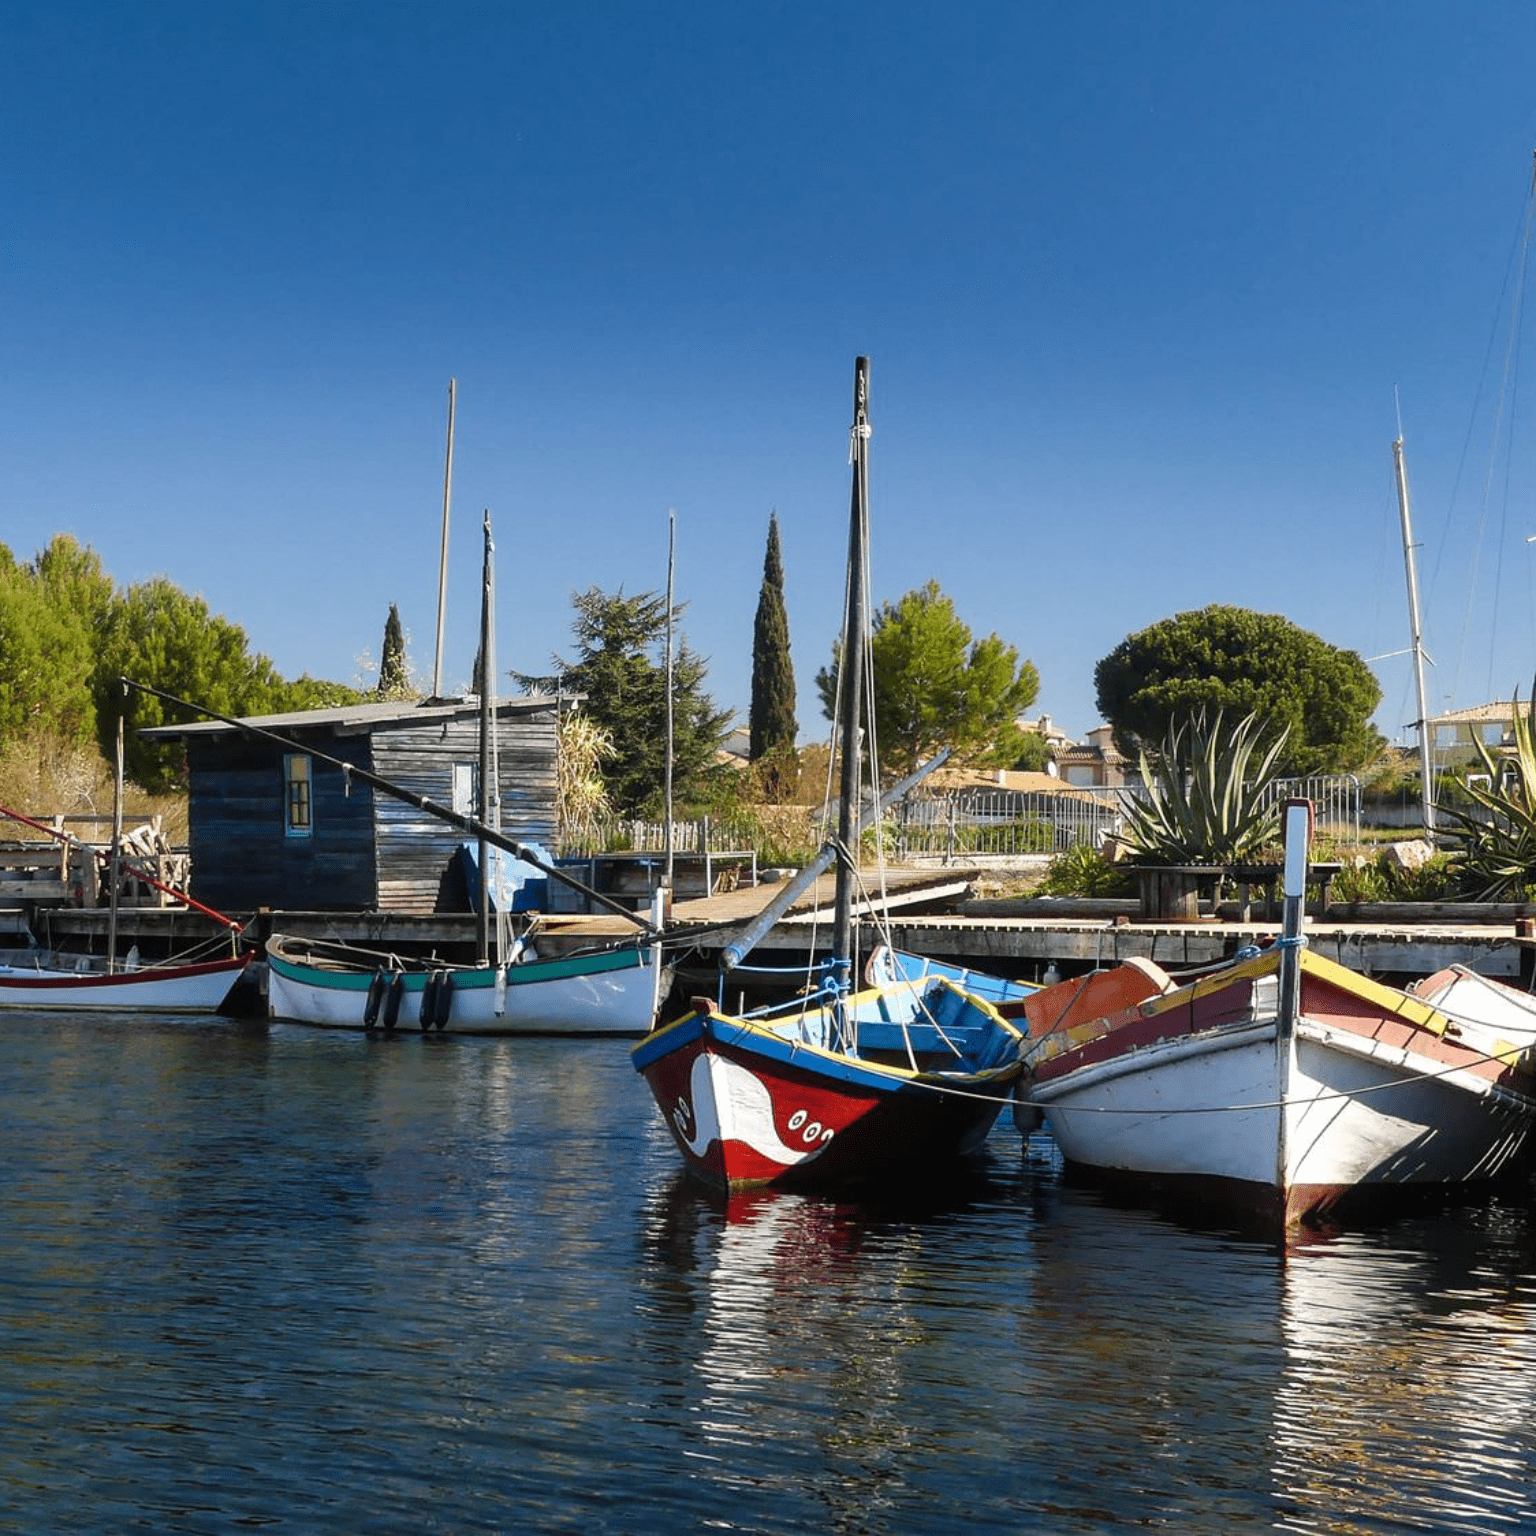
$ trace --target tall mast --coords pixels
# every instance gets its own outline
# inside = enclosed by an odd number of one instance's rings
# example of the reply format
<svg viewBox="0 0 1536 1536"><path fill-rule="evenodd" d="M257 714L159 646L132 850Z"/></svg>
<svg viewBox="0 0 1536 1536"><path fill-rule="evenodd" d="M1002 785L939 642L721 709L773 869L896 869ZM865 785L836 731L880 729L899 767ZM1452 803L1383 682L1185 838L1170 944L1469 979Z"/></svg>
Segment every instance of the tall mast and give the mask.
<svg viewBox="0 0 1536 1536"><path fill-rule="evenodd" d="M450 377L448 389L447 441L445 462L436 643L433 682L433 698L442 698L442 670L450 512L456 381Z"/></svg>
<svg viewBox="0 0 1536 1536"><path fill-rule="evenodd" d="M1400 434L1393 444L1394 465L1403 544L1418 717L1416 722L1419 740L1422 811L1425 835L1432 844L1435 838L1434 790L1431 757L1431 732L1426 697L1423 649L1415 552L1412 534L1410 502L1403 439Z"/></svg>
<svg viewBox="0 0 1536 1536"><path fill-rule="evenodd" d="M495 758L492 749L492 734L494 727L492 692L496 662L493 654L494 552L489 509L484 512L484 540L481 617L479 699L479 783L478 818L483 825L499 830L499 818L492 820L499 798L494 769ZM477 926L479 964L482 968L489 963L490 893L493 876L499 873L499 867L493 871L492 844L483 836L479 839L478 856L480 895Z"/></svg>
<svg viewBox="0 0 1536 1536"><path fill-rule="evenodd" d="M664 800L665 808L665 876L668 890L673 886L675 858L673 815L675 728L674 705L675 671L673 622L674 604L675 534L675 508L669 511L669 544L666 595L665 666L666 707L665 720Z"/></svg>
<svg viewBox="0 0 1536 1536"><path fill-rule="evenodd" d="M866 618L865 565L868 543L868 455L871 430L868 420L869 358L856 357L850 454L853 466L844 636L841 655L842 687L839 732L841 752L839 810L840 857L838 861L832 956L839 988L846 991L851 979L853 944L852 906L859 836L858 819Z"/></svg>

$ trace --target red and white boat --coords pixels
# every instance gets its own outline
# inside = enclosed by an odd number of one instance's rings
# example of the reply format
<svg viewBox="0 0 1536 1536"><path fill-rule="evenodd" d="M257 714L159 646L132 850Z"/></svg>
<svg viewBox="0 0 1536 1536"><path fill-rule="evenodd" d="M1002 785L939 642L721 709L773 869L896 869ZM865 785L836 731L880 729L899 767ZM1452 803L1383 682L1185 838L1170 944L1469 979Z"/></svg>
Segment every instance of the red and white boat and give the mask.
<svg viewBox="0 0 1536 1536"><path fill-rule="evenodd" d="M734 1016L698 999L690 1012L645 1037L631 1052L634 1066L645 1078L691 1174L721 1189L734 1190L765 1186L838 1188L935 1173L954 1158L978 1149L1019 1080L1021 1035L990 1002L946 976L907 977L888 955L883 979L851 995L845 983L852 966L853 861L863 827L857 808L867 539L868 359L856 360L852 453L854 467L842 673L847 680L839 713L842 776L838 835L752 926L762 934L795 891L838 857L837 906L832 943L836 973L825 994L795 1000L781 1010ZM727 969L752 943L744 938L725 949Z"/></svg>
<svg viewBox="0 0 1536 1536"><path fill-rule="evenodd" d="M252 959L250 950L239 954L199 963L144 964L130 969L72 969L58 956L0 964L0 1008L67 1010L120 1009L161 1012L216 1013Z"/></svg>
<svg viewBox="0 0 1536 1536"><path fill-rule="evenodd" d="M1306 833L1298 866L1292 855L1295 829L1287 829L1286 935L1268 950L1247 953L1180 986L1155 966L1140 961L1043 989L1017 1005L1030 1024L1022 1099L1042 1111L1068 1163L1172 1197L1193 1197L1283 1229L1326 1212L1346 1197L1397 1188L1459 1185L1492 1178L1507 1169L1530 1135L1536 1110L1536 1078L1532 1064L1536 1019L1528 999L1477 978L1445 972L1422 996L1381 984L1307 950L1299 935Z"/></svg>
<svg viewBox="0 0 1536 1536"><path fill-rule="evenodd" d="M738 1190L764 1186L840 1188L930 1172L979 1149L1019 1079L1021 1034L991 1005L939 975L919 989L907 983L871 987L833 1002L771 1014L732 1016L697 998L692 1011L649 1035L631 1050L634 1066L645 1078L691 1174L722 1190Z"/></svg>
<svg viewBox="0 0 1536 1536"><path fill-rule="evenodd" d="M127 873L215 922L230 933L230 954L213 956L210 944L200 944L195 954L154 962L140 962L135 948L128 957L81 955L36 948L9 952L0 957L0 1009L53 1010L110 1009L164 1012L212 1013L219 1010L253 958L254 951L242 945L241 923L194 900L190 895L123 861L119 851L120 826L116 829L111 853L87 850L106 867L110 881L114 932L120 874ZM0 815L60 841L76 845L77 840L51 826L0 805ZM121 755L119 750L117 781L119 823L122 792Z"/></svg>

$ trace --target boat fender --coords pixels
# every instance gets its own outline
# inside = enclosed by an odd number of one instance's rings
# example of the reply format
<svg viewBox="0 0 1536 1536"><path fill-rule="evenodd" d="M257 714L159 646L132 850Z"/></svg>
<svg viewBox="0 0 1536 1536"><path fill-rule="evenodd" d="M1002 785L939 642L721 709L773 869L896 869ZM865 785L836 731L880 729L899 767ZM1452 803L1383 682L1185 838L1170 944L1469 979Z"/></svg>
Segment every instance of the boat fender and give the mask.
<svg viewBox="0 0 1536 1536"><path fill-rule="evenodd" d="M1012 1114L1013 1123L1019 1134L1027 1139L1031 1133L1040 1129L1043 1123L1043 1114L1040 1107L1025 1097L1027 1090L1022 1080L1015 1084L1013 1093Z"/></svg>
<svg viewBox="0 0 1536 1536"><path fill-rule="evenodd" d="M444 970L438 974L432 1023L439 1032L444 1028L449 1019L454 989L454 978L451 972Z"/></svg>
<svg viewBox="0 0 1536 1536"><path fill-rule="evenodd" d="M421 1031L426 1032L431 1028L434 1021L435 1004L439 972L429 972L424 982L420 1001L419 1022Z"/></svg>
<svg viewBox="0 0 1536 1536"><path fill-rule="evenodd" d="M397 1024L405 987L404 973L396 971L391 979L383 1008L383 1025L386 1030L393 1030Z"/></svg>
<svg viewBox="0 0 1536 1536"><path fill-rule="evenodd" d="M379 969L371 979L366 998L363 1021L366 1028L372 1028L377 1023L381 1006L384 999L388 984L385 972Z"/></svg>

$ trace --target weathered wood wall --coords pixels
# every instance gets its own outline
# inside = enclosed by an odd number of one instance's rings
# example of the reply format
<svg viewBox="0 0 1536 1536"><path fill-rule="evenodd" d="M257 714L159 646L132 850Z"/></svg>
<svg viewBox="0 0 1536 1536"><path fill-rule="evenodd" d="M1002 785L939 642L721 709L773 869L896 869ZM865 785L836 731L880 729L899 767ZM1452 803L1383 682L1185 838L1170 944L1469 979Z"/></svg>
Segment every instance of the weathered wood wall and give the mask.
<svg viewBox="0 0 1536 1536"><path fill-rule="evenodd" d="M465 835L436 817L354 780L349 787L341 770L316 759L312 765L313 830L307 838L284 834L283 750L275 745L224 734L188 739L190 777L189 838L192 857L192 895L219 910L242 914L261 906L292 910L345 910L428 914L465 908L462 880L453 865ZM455 764L479 765L479 716L471 709L456 717L374 724L371 729L289 728L293 741L360 766L406 790L452 809ZM512 837L553 847L556 830L556 714L554 707L503 714L498 719L498 755L503 829Z"/></svg>
<svg viewBox="0 0 1536 1536"><path fill-rule="evenodd" d="M379 911L423 913L462 908L466 898L453 864L466 837L456 829L409 804L382 795L378 797L376 861ZM556 736L554 710L501 718L498 731L498 760L502 829L511 837L552 846L556 828ZM479 723L473 716L438 724L380 729L374 736L375 773L395 784L452 809L454 764L479 764ZM464 808L478 816L478 805Z"/></svg>
<svg viewBox="0 0 1536 1536"><path fill-rule="evenodd" d="M312 783L313 833L306 838L285 835L283 750L242 737L190 738L189 844L192 862L192 894L203 903L233 914L258 908L369 910L378 904L373 849L373 790L355 781L348 788L342 770L314 760ZM321 750L366 769L373 768L368 738L337 738L312 734L307 738Z"/></svg>

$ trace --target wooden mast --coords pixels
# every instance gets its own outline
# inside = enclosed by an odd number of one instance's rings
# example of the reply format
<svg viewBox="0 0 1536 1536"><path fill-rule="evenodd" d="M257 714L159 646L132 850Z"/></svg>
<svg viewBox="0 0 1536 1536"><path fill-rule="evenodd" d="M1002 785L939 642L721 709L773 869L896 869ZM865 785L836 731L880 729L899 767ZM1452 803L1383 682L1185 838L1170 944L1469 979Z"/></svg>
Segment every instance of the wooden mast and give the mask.
<svg viewBox="0 0 1536 1536"><path fill-rule="evenodd" d="M841 664L843 683L840 709L839 856L832 942L835 985L843 992L850 987L853 950L852 911L859 842L858 807L867 604L865 564L868 544L869 358L856 357L850 452L853 465L845 619Z"/></svg>

